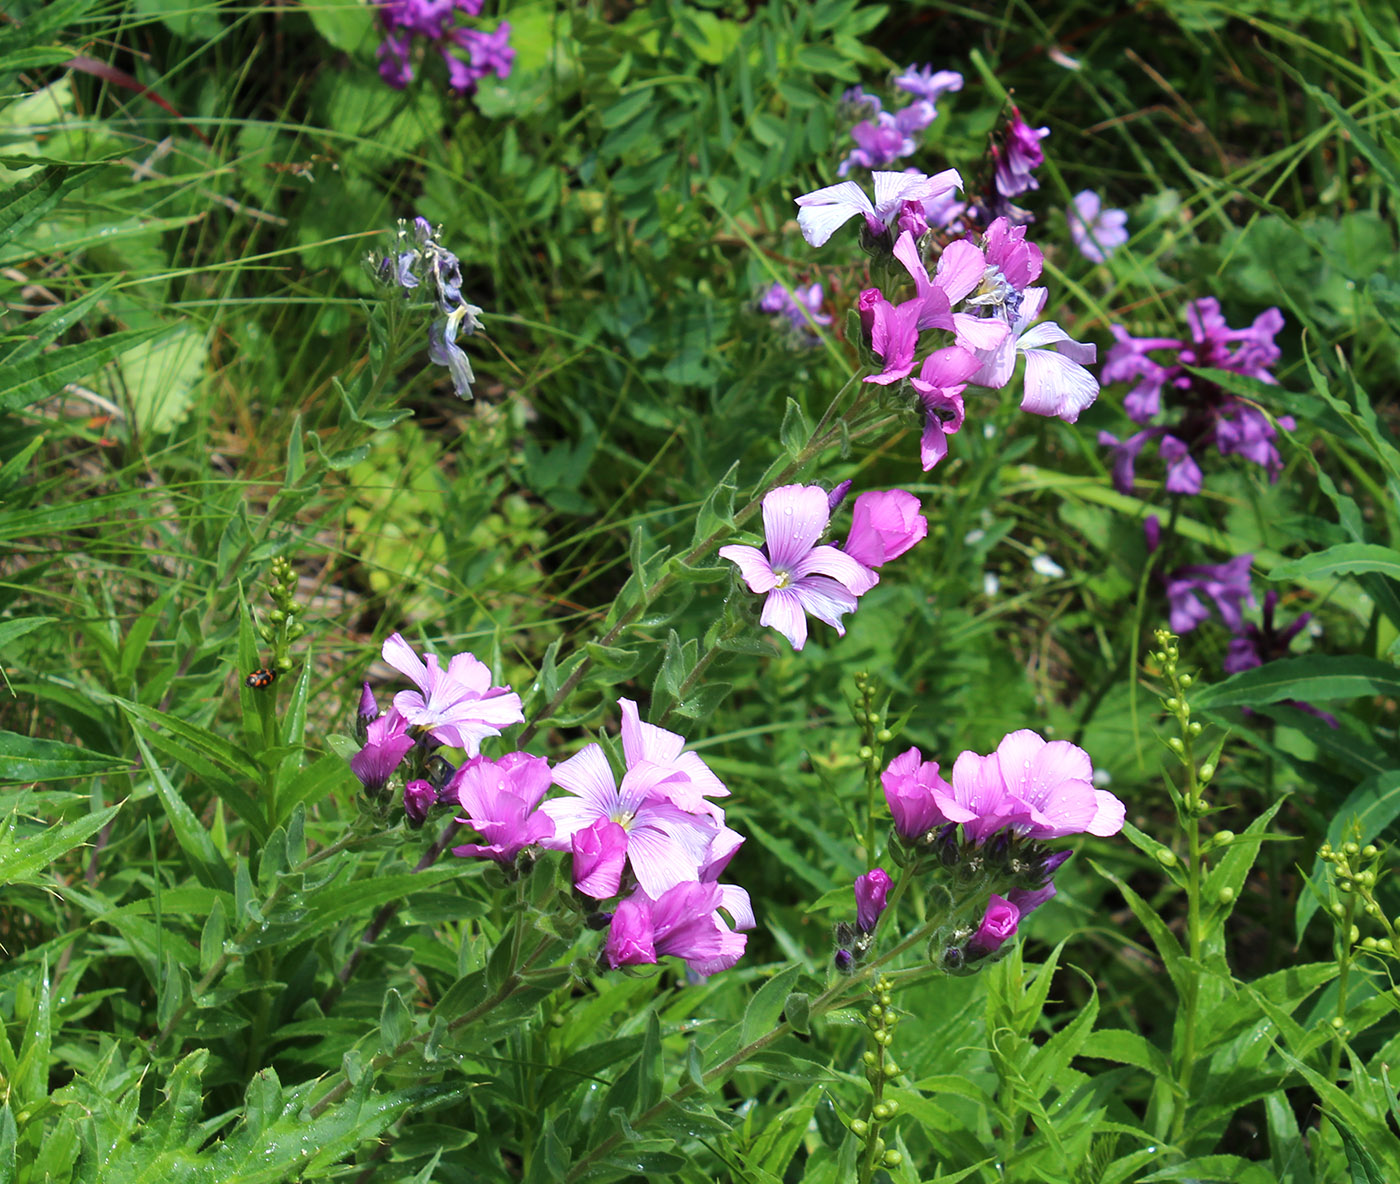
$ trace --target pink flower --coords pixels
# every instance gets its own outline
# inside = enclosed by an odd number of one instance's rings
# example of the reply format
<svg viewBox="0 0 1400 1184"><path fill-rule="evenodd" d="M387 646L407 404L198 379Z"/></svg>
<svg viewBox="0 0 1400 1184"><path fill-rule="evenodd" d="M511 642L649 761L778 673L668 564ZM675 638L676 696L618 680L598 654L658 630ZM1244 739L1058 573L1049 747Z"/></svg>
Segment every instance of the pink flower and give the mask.
<svg viewBox="0 0 1400 1184"><path fill-rule="evenodd" d="M1082 255L1091 262L1102 263L1114 251L1128 241L1127 212L1117 209L1103 209L1100 197L1091 190L1083 190L1074 196L1066 212L1070 237Z"/></svg>
<svg viewBox="0 0 1400 1184"><path fill-rule="evenodd" d="M576 890L595 899L608 899L618 893L627 850L627 832L621 825L606 818L599 818L589 826L574 833L571 837L573 857L573 882Z"/></svg>
<svg viewBox="0 0 1400 1184"><path fill-rule="evenodd" d="M996 760L1005 792L1017 805L1014 829L1020 834L1035 839L1049 839L1082 832L1104 837L1120 832L1126 815L1123 803L1109 791L1095 789L1092 783L1093 770L1089 755L1082 749L1065 741L1047 742L1033 731L1022 729L1005 736L992 757L978 759L985 761Z"/></svg>
<svg viewBox="0 0 1400 1184"><path fill-rule="evenodd" d="M411 829L420 829L426 821L429 811L437 799L437 792L428 781L419 779L408 782L405 787L403 799L404 810Z"/></svg>
<svg viewBox="0 0 1400 1184"><path fill-rule="evenodd" d="M913 368L918 339L918 325L923 305L916 299L893 305L876 289L866 289L860 294L858 306L864 327L868 328L870 349L884 362L881 373L867 376L863 381L881 385L890 385L909 375Z"/></svg>
<svg viewBox="0 0 1400 1184"><path fill-rule="evenodd" d="M857 596L862 595L878 582L874 569L899 556L927 536L928 520L920 513L921 505L917 496L902 490L869 491L858 496L854 503L850 532L842 549L865 569L862 586L852 585L852 590Z"/></svg>
<svg viewBox="0 0 1400 1184"><path fill-rule="evenodd" d="M898 216L905 200L928 202L963 186L960 174L953 168L930 177L913 171L908 173L879 171L872 172L875 197L874 204L856 182L846 181L798 197L795 203L799 206L798 223L805 239L811 246L820 246L826 243L835 231L852 217L862 215L870 232L875 235L882 235Z"/></svg>
<svg viewBox="0 0 1400 1184"><path fill-rule="evenodd" d="M954 332L958 344L967 348L993 349L1007 337L1009 330L1006 324L994 318L981 318L965 313L952 313L951 308L966 297L982 280L986 272L986 264L982 251L965 239L950 244L941 255L934 279L929 277L913 235L905 230L896 242L892 252L916 282L916 303L919 311L915 329L940 328Z"/></svg>
<svg viewBox="0 0 1400 1184"><path fill-rule="evenodd" d="M407 732L408 724L395 708L391 708L387 714L368 723L366 744L350 761L351 770L370 794L376 793L384 787L406 754L416 742Z"/></svg>
<svg viewBox="0 0 1400 1184"><path fill-rule="evenodd" d="M1012 334L995 349L975 351L984 364L971 380L976 384L998 389L1009 382L1018 352L1026 357L1021 409L1035 414L1058 417L1070 423L1076 422L1079 414L1094 402L1099 392L1099 383L1083 366L1096 360L1095 345L1075 342L1058 324L1046 323L1031 327L1029 323L1041 314L1048 294L1045 288L1033 287L1025 290L1012 327Z"/></svg>
<svg viewBox="0 0 1400 1184"><path fill-rule="evenodd" d="M968 380L980 367L979 357L960 346L951 346L936 351L925 358L919 376L911 379L911 384L919 394L925 412L925 424L920 443L921 465L924 471L929 471L946 456L948 449L946 437L957 432L963 424L965 412L962 395Z"/></svg>
<svg viewBox="0 0 1400 1184"><path fill-rule="evenodd" d="M489 669L468 652L453 656L444 670L435 654L426 654L426 665L397 632L384 641L383 659L413 682L420 690L399 692L394 699L394 706L412 728L430 731L438 742L465 749L469 758L477 756L481 739L500 734L501 730L524 719L519 696L506 687L492 687Z"/></svg>
<svg viewBox="0 0 1400 1184"><path fill-rule="evenodd" d="M722 906L720 887L712 883L682 883L653 898L640 890L621 902L613 916L604 949L611 967L650 964L666 954L682 958L695 973L708 975L733 966L744 953L747 937L727 926L718 911Z"/></svg>
<svg viewBox="0 0 1400 1184"><path fill-rule="evenodd" d="M573 836L604 820L618 824L626 835L626 859L641 886L655 897L678 883L699 881L701 869L712 859L711 848L722 824L722 811L704 798L727 791L696 755L679 753L680 736L637 722L635 732L628 722L629 712L635 720L635 704L624 699L624 746L628 766L619 786L600 745L591 743L554 769L554 782L572 796L547 800L540 810L554 822L554 835L543 844L556 850L571 850Z"/></svg>
<svg viewBox="0 0 1400 1184"><path fill-rule="evenodd" d="M484 857L503 864L510 864L524 847L543 843L554 834L554 823L543 811L534 809L551 784L550 768L546 759L515 751L495 761L478 757L463 764L446 786L446 796L459 802L466 822L485 839L484 844L466 844L452 848L454 855Z"/></svg>
<svg viewBox="0 0 1400 1184"><path fill-rule="evenodd" d="M802 649L807 638L806 612L831 625L842 636L845 632L840 616L857 608L853 588L864 583L864 571L857 561L834 546L815 544L827 527L830 515L826 492L818 486L788 485L771 490L762 501L766 543L764 550L744 545L730 545L720 548L718 555L735 563L750 590L766 597L760 623L778 629L797 651Z"/></svg>
<svg viewBox="0 0 1400 1184"><path fill-rule="evenodd" d="M907 840L916 840L935 827L951 823L973 823L977 817L976 811L961 804L954 795L953 788L939 776L938 762L923 762L920 750L914 746L893 760L880 778L898 835Z"/></svg>
<svg viewBox="0 0 1400 1184"><path fill-rule="evenodd" d="M993 147L996 188L1002 197L1010 198L1039 187L1031 171L1044 163L1044 154L1038 141L1049 135L1050 129L1046 127L1035 129L1029 127L1022 118L1018 108L1013 106L1003 148Z"/></svg>
<svg viewBox="0 0 1400 1184"><path fill-rule="evenodd" d="M966 956L969 961L987 956L994 952L1007 940L1015 935L1021 915L1020 909L1011 901L996 894L992 894L982 920L976 932L968 943Z"/></svg>
<svg viewBox="0 0 1400 1184"><path fill-rule="evenodd" d="M861 933L869 933L873 931L880 916L886 908L887 895L892 883L890 877L882 868L877 867L855 879L854 892L857 908L857 926Z"/></svg>
<svg viewBox="0 0 1400 1184"><path fill-rule="evenodd" d="M1026 226L1012 226L1007 217L999 217L989 225L983 239L983 248L989 268L995 268L998 275L1017 292L1021 292L1040 276L1043 266L1043 252L1033 243L1026 241Z"/></svg>

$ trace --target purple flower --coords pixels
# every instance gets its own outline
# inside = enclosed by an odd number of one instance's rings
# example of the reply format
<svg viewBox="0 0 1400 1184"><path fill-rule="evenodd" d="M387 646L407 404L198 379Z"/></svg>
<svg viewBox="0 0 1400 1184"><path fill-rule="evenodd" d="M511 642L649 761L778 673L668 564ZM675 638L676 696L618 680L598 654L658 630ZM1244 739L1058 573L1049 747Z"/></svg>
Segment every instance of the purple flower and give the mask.
<svg viewBox="0 0 1400 1184"><path fill-rule="evenodd" d="M509 76L515 53L508 43L510 31L509 22L503 21L492 33L486 33L463 27L454 28L449 34L449 41L452 47L467 51L469 56L467 61L452 53L447 45L442 46L441 52L448 69L450 89L462 94L473 93L481 79L494 72L500 79Z"/></svg>
<svg viewBox="0 0 1400 1184"><path fill-rule="evenodd" d="M1311 613L1303 612L1287 626L1275 627L1274 612L1279 598L1277 591L1269 590L1265 595L1261 611L1261 623L1244 622L1230 642L1222 665L1226 674L1234 674L1289 656L1292 641L1311 619ZM1282 700L1286 704L1318 717L1334 729L1339 726L1336 718L1308 703L1296 700Z"/></svg>
<svg viewBox="0 0 1400 1184"><path fill-rule="evenodd" d="M861 933L869 933L873 931L886 906L887 895L892 883L890 877L882 868L877 867L855 879L854 888L857 910L857 926Z"/></svg>
<svg viewBox="0 0 1400 1184"><path fill-rule="evenodd" d="M930 202L962 186L961 176L955 169L948 169L931 177L917 172L902 173L877 171L872 173L875 197L874 204L856 182L846 181L798 197L795 203L799 206L798 223L805 239L811 246L820 246L826 243L835 231L852 217L862 215L871 234L883 235L898 216L905 201Z"/></svg>
<svg viewBox="0 0 1400 1184"><path fill-rule="evenodd" d="M613 916L604 949L609 963L615 970L624 965L654 964L661 956L672 955L683 959L694 973L708 975L733 966L744 953L747 938L726 924L718 911L723 905L719 885L711 883L685 883L674 886L654 898L640 890L621 902Z"/></svg>
<svg viewBox="0 0 1400 1184"><path fill-rule="evenodd" d="M899 556L927 536L928 520L920 513L921 503L915 495L903 490L869 491L858 496L854 504L850 531L842 549L865 569L874 569ZM866 570L863 587L853 586L852 590L858 597L877 583L878 579L873 570Z"/></svg>
<svg viewBox="0 0 1400 1184"><path fill-rule="evenodd" d="M758 308L762 311L784 316L806 345L814 345L820 340L811 330L811 326L826 326L832 323L831 315L821 313L824 301L824 289L820 283L815 282L806 287L799 286L790 290L782 282L774 282L758 302Z"/></svg>
<svg viewBox="0 0 1400 1184"><path fill-rule="evenodd" d="M458 801L468 824L486 841L482 844L467 844L453 847L454 855L484 857L502 864L510 864L524 847L543 843L555 833L554 822L542 811L535 808L551 784L551 773L546 759L515 751L495 761L480 757L467 761L454 775L447 787L447 794Z"/></svg>
<svg viewBox="0 0 1400 1184"><path fill-rule="evenodd" d="M993 893L977 930L968 943L964 954L968 961L984 958L997 951L1002 944L1015 935L1022 911L1010 900Z"/></svg>
<svg viewBox="0 0 1400 1184"><path fill-rule="evenodd" d="M1084 190L1074 196L1066 212L1070 236L1080 253L1091 262L1103 263L1108 255L1127 242L1129 236L1126 227L1127 213L1117 209L1103 210L1100 197L1091 190Z"/></svg>
<svg viewBox="0 0 1400 1184"><path fill-rule="evenodd" d="M1171 434L1163 434L1158 445L1159 456L1167 464L1165 486L1167 492L1191 495L1199 494L1203 486L1203 478L1200 468L1192 457L1186 444Z"/></svg>
<svg viewBox="0 0 1400 1184"><path fill-rule="evenodd" d="M1099 384L1083 364L1096 361L1096 346L1075 341L1056 323L1029 324L1042 312L1048 292L1045 288L1033 287L1025 290L1009 336L993 350L976 350L983 366L971 379L977 384L999 389L1010 379L1018 352L1026 357L1021 409L1035 414L1058 417L1070 423L1076 422L1080 413L1094 402L1098 394Z"/></svg>
<svg viewBox="0 0 1400 1184"><path fill-rule="evenodd" d="M947 436L957 433L964 421L964 406L962 395L968 381L981 366L978 356L959 346L949 346L934 352L925 358L919 376L911 379L911 384L919 394L924 409L925 421L920 444L921 467L926 473L947 455Z"/></svg>
<svg viewBox="0 0 1400 1184"><path fill-rule="evenodd" d="M366 791L373 795L382 790L406 754L415 744L414 738L408 734L408 724L396 709L391 707L389 713L368 723L366 743L350 762L352 772L360 780Z"/></svg>
<svg viewBox="0 0 1400 1184"><path fill-rule="evenodd" d="M973 823L978 817L977 810L957 799L951 786L939 776L938 762L924 762L919 748L911 748L893 760L881 776L885 797L894 821L896 832L905 840L917 840L933 828L951 823Z"/></svg>
<svg viewBox="0 0 1400 1184"><path fill-rule="evenodd" d="M858 305L863 325L868 325L870 348L883 361L883 370L877 374L866 376L864 382L882 385L890 385L908 376L913 368L918 339L918 328L923 306L921 301L914 299L895 305L886 300L877 289L867 289L861 292Z"/></svg>
<svg viewBox="0 0 1400 1184"><path fill-rule="evenodd" d="M393 705L411 728L429 731L438 742L465 749L469 758L478 755L480 741L523 719L520 697L507 687L492 687L489 669L468 652L454 655L444 670L433 653L426 654L426 664L397 632L385 641L382 652L384 660L411 680L420 690L398 692Z"/></svg>
<svg viewBox="0 0 1400 1184"><path fill-rule="evenodd" d="M492 72L503 78L509 73L515 52L508 45L510 26L505 21L491 34L455 24L457 11L475 17L481 12L482 0L381 0L378 6L386 37L378 52L381 76L393 87L401 90L414 77L409 61L413 37L422 36L437 46L448 68L450 89L465 94L474 90L479 80ZM453 51L466 51L469 60L464 60Z"/></svg>
<svg viewBox="0 0 1400 1184"><path fill-rule="evenodd" d="M1134 384L1124 399L1124 409L1136 423L1146 423L1164 411L1163 398L1167 394L1178 417L1169 427L1171 437L1196 458L1212 444L1222 456L1237 454L1265 469L1274 481L1283 467L1275 443L1277 433L1273 423L1259 408L1186 371L1187 366L1227 370L1266 383L1275 382L1269 370L1281 355L1273 340L1284 322L1277 308L1261 313L1247 329L1229 329L1215 299L1206 298L1192 302L1185 312L1192 339L1164 338L1134 338L1118 325L1111 327L1116 340L1105 359L1101 377L1105 383L1130 382ZM1184 465L1178 445L1165 446L1167 425L1158 425L1153 431L1162 437L1167 465ZM1197 480L1200 466L1193 460L1195 472L1179 471L1174 480L1178 491L1186 492ZM1149 356L1151 351L1176 351L1175 362L1166 365ZM1290 431L1294 426L1292 417L1280 416L1277 424Z"/></svg>
<svg viewBox="0 0 1400 1184"><path fill-rule="evenodd" d="M1093 771L1089 755L1081 748L1065 741L1047 742L1033 731L1023 729L1006 735L998 746L995 756L1006 794L1018 804L1012 827L1020 834L1034 839L1046 839L1084 832L1105 838L1121 831L1125 816L1124 804L1109 791L1095 789L1092 783ZM956 790L959 769L954 765L954 785Z"/></svg>
<svg viewBox="0 0 1400 1184"><path fill-rule="evenodd" d="M428 781L419 779L408 782L405 787L403 801L405 813L411 829L417 830L423 826L430 810L437 800L437 792Z"/></svg>
<svg viewBox="0 0 1400 1184"><path fill-rule="evenodd" d="M627 860L640 885L655 897L677 883L699 881L702 868L712 860L712 845L722 826L723 812L705 798L728 792L696 754L679 752L683 739L667 731L637 722L635 731L627 724L628 708L635 712L635 704L624 699L624 749L628 767L619 786L600 745L590 744L553 769L554 782L572 796L550 799L540 808L554 823L554 835L544 844L554 849L571 850L573 836L603 820L617 823L625 833Z"/></svg>
<svg viewBox="0 0 1400 1184"><path fill-rule="evenodd" d="M1231 630L1238 633L1243 630L1243 603L1255 604L1250 584L1250 569L1253 554L1243 554L1221 564L1188 566L1177 569L1166 577L1166 588L1170 610L1170 628L1179 635L1189 632L1208 619L1210 611L1202 596L1213 603L1221 618Z"/></svg>
<svg viewBox="0 0 1400 1184"><path fill-rule="evenodd" d="M734 544L720 548L718 555L735 563L750 590L766 597L760 624L774 627L788 639L795 650L802 650L807 637L806 612L832 626L844 637L842 615L857 608L853 588L864 583L865 572L855 559L833 546L816 544L829 522L826 492L818 486L787 485L768 492L762 503L766 543L764 549Z"/></svg>
<svg viewBox="0 0 1400 1184"><path fill-rule="evenodd" d="M880 168L914 152L916 145L911 133L902 126L895 115L881 112L872 120L861 121L852 128L851 134L857 145L837 169L838 176L845 177L853 165L869 169Z"/></svg>
<svg viewBox="0 0 1400 1184"><path fill-rule="evenodd" d="M894 79L894 86L933 104L944 93L960 91L965 83L961 73L949 70L934 71L932 64L926 64L921 68L911 65L900 75Z"/></svg>
<svg viewBox="0 0 1400 1184"><path fill-rule="evenodd" d="M379 72L384 81L394 89L403 89L412 81L414 74L410 60L412 44L410 37L387 33L377 50L377 56L379 60Z"/></svg>
<svg viewBox="0 0 1400 1184"><path fill-rule="evenodd" d="M608 899L618 893L627 852L627 832L622 826L608 818L599 818L589 826L575 832L570 838L573 857L573 882L576 890L595 899Z"/></svg>
<svg viewBox="0 0 1400 1184"><path fill-rule="evenodd" d="M915 300L899 306L902 310L910 304L917 305L918 313L915 329L940 328L953 331L958 345L966 349L978 348L991 349L1000 344L1009 334L1008 326L999 319L978 317L965 313L952 313L952 306L965 298L981 281L987 269L984 255L975 245L962 239L944 249L933 279L929 276L912 233L904 231L897 240L892 253L915 281L916 295ZM911 369L913 347L911 343L910 350Z"/></svg>
<svg viewBox="0 0 1400 1184"><path fill-rule="evenodd" d="M995 182L998 193L1006 199L1039 187L1031 172L1045 161L1039 141L1049 135L1049 127L1032 129L1023 120L1018 108L1013 106L1002 147L993 147L993 157L995 164Z"/></svg>

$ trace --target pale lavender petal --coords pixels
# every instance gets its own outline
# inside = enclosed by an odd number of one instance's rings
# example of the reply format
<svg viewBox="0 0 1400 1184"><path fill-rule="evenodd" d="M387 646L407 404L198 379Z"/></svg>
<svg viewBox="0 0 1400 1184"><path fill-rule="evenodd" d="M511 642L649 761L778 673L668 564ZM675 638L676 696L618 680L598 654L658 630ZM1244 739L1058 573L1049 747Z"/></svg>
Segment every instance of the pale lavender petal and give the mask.
<svg viewBox="0 0 1400 1184"><path fill-rule="evenodd" d="M1087 833L1101 837L1109 837L1121 832L1125 819L1125 804L1110 792L1103 790L1096 790L1096 811L1093 818L1085 828Z"/></svg>
<svg viewBox="0 0 1400 1184"><path fill-rule="evenodd" d="M845 631L840 615L856 610L857 602L856 598L845 585L827 577L821 576L808 576L792 588L806 612L836 629L838 635L844 636Z"/></svg>
<svg viewBox="0 0 1400 1184"><path fill-rule="evenodd" d="M555 784L588 803L597 814L609 814L619 805L619 796L615 779L602 748L596 742L587 745L572 757L554 767L553 776ZM567 799L553 799L561 802Z"/></svg>
<svg viewBox="0 0 1400 1184"><path fill-rule="evenodd" d="M856 182L846 181L797 197L796 204L800 207L797 221L804 237L811 246L823 246L841 225L857 214L874 215L875 211L867 195Z"/></svg>
<svg viewBox="0 0 1400 1184"><path fill-rule="evenodd" d="M428 682L428 672L423 662L398 632L394 632L383 644L382 655L386 662L401 673L421 689L425 689Z"/></svg>
<svg viewBox="0 0 1400 1184"><path fill-rule="evenodd" d="M450 659L445 674L464 688L478 695L485 695L491 688L491 674L489 668L472 654L468 652L455 655Z"/></svg>
<svg viewBox="0 0 1400 1184"><path fill-rule="evenodd" d="M1008 334L1003 339L1000 344L990 349L977 349L973 351L982 363L980 368L973 376L970 381L975 384L993 389L999 389L1005 386L1010 379L1014 369L1016 357L1016 343L1014 337Z"/></svg>
<svg viewBox="0 0 1400 1184"><path fill-rule="evenodd" d="M629 834L628 849L629 862L641 888L656 899L675 885L698 880L698 863L679 842L664 832L648 827L635 827Z"/></svg>
<svg viewBox="0 0 1400 1184"><path fill-rule="evenodd" d="M675 733L641 721L636 703L630 699L620 698L618 702L621 712L621 733L626 763L630 765L645 760L661 765L672 765L684 746L684 738Z"/></svg>
<svg viewBox="0 0 1400 1184"><path fill-rule="evenodd" d="M739 568L741 576L751 591L760 594L766 593L776 585L777 578L768 560L759 549L750 546L733 544L719 548L718 556L736 564Z"/></svg>
<svg viewBox="0 0 1400 1184"><path fill-rule="evenodd" d="M967 296L980 285L985 275L987 264L984 252L969 240L961 238L945 248L937 264L935 282L945 293L952 304L956 304Z"/></svg>
<svg viewBox="0 0 1400 1184"><path fill-rule="evenodd" d="M791 571L808 553L827 526L829 519L826 492L818 486L788 485L771 490L763 499L762 508L771 567L778 571Z"/></svg>
<svg viewBox="0 0 1400 1184"><path fill-rule="evenodd" d="M1045 416L1056 416L1070 423L1076 422L1081 412L1094 403L1099 392L1098 381L1083 366L1057 352L1048 350L1031 350L1026 353L1026 367L1023 383L1022 410Z"/></svg>
<svg viewBox="0 0 1400 1184"><path fill-rule="evenodd" d="M773 627L788 639L794 650L801 651L807 638L807 623L802 607L794 588L774 588L768 593L760 619L760 625Z"/></svg>
<svg viewBox="0 0 1400 1184"><path fill-rule="evenodd" d="M801 585L812 575L828 576L840 583L849 587L854 583L863 582L865 567L845 551L830 545L814 547L792 570L795 584Z"/></svg>
<svg viewBox="0 0 1400 1184"><path fill-rule="evenodd" d="M730 915L735 930L746 930L754 928L756 923L750 897L746 890L736 885L720 884L719 888L720 892L720 906Z"/></svg>

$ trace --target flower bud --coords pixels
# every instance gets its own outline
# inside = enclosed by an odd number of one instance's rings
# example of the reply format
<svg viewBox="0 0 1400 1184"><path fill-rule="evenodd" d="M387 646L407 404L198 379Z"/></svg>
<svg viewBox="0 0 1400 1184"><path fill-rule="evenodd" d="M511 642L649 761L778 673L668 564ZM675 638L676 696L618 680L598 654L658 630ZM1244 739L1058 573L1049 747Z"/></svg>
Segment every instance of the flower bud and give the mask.
<svg viewBox="0 0 1400 1184"><path fill-rule="evenodd" d="M424 825L430 809L437 802L437 792L431 784L425 780L414 780L406 783L403 802L406 816L410 827L415 830L419 829Z"/></svg>

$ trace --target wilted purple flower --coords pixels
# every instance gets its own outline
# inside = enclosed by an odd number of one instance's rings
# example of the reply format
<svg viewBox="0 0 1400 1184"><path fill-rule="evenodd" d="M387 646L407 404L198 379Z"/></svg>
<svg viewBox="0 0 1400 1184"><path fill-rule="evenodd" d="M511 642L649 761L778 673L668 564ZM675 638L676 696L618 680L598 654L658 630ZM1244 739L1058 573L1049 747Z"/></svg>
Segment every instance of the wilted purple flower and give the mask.
<svg viewBox="0 0 1400 1184"><path fill-rule="evenodd" d="M415 741L408 733L408 724L396 709L392 708L385 715L368 722L366 743L350 762L351 770L372 796L382 790L409 750L413 748Z"/></svg>
<svg viewBox="0 0 1400 1184"><path fill-rule="evenodd" d="M1243 603L1255 604L1250 583L1251 554L1243 554L1221 564L1187 566L1175 570L1166 577L1166 588L1170 609L1170 628L1179 635L1189 632L1208 619L1210 612L1203 596L1213 603L1222 620L1233 632L1243 631Z"/></svg>
<svg viewBox="0 0 1400 1184"><path fill-rule="evenodd" d="M852 589L864 582L864 572L858 561L832 545L817 545L817 540L826 530L829 520L826 492L818 486L785 485L769 492L762 501L766 543L763 549L741 545L726 545L717 553L737 565L749 590L766 597L760 624L776 628L799 651L807 639L806 612L844 633L841 616L856 609L856 596Z"/></svg>
<svg viewBox="0 0 1400 1184"><path fill-rule="evenodd" d="M856 182L846 181L798 197L795 202L799 207L798 222L805 239L812 246L824 245L836 230L851 218L862 214L867 230L874 236L882 236L897 218L905 201L929 202L962 187L961 175L954 169L948 169L931 177L917 172L906 173L878 171L872 173L875 198L873 203Z"/></svg>
<svg viewBox="0 0 1400 1184"><path fill-rule="evenodd" d="M854 883L854 892L857 908L857 927L861 933L869 933L873 931L880 916L885 910L888 892L892 884L890 877L882 868L877 867L862 875L857 877Z"/></svg>
<svg viewBox="0 0 1400 1184"><path fill-rule="evenodd" d="M640 890L621 902L614 913L604 948L609 964L615 969L625 965L654 964L660 956L671 955L684 959L692 971L705 976L733 966L745 951L746 936L729 928L718 911L723 905L718 884L685 883L674 886L655 898Z"/></svg>
<svg viewBox="0 0 1400 1184"><path fill-rule="evenodd" d="M977 930L968 943L964 952L965 960L970 961L984 958L997 951L1004 942L1015 935L1021 915L1020 909L1010 900L993 893Z"/></svg>
<svg viewBox="0 0 1400 1184"><path fill-rule="evenodd" d="M404 809L410 828L416 830L423 826L430 810L437 800L437 791L428 781L419 779L408 782L405 787L403 801Z"/></svg>
<svg viewBox="0 0 1400 1184"><path fill-rule="evenodd" d="M1039 141L1050 134L1048 126L1033 130L1024 122L1018 109L1013 105L1002 147L994 146L992 151L995 168L995 182L998 193L1006 199L1039 187L1031 172L1045 161Z"/></svg>
<svg viewBox="0 0 1400 1184"><path fill-rule="evenodd" d="M543 843L555 833L553 820L536 807L551 784L551 773L547 759L515 751L495 761L480 757L464 763L448 784L448 794L459 803L466 822L486 840L483 844L467 844L453 847L454 855L485 857L503 864L510 864L525 847Z"/></svg>
<svg viewBox="0 0 1400 1184"><path fill-rule="evenodd" d="M426 664L397 632L385 641L382 651L384 660L411 680L420 690L398 692L393 705L411 728L429 731L440 742L465 749L469 757L477 756L481 739L499 734L502 729L523 720L520 697L507 687L492 687L489 669L468 652L453 656L444 670L434 654L426 654Z"/></svg>
<svg viewBox="0 0 1400 1184"><path fill-rule="evenodd" d="M1082 255L1092 262L1101 263L1114 251L1128 240L1126 212L1116 209L1104 210L1099 196L1091 190L1084 190L1074 196L1066 212L1070 237Z"/></svg>
<svg viewBox="0 0 1400 1184"><path fill-rule="evenodd" d="M861 586L851 586L857 597L879 582L874 569L899 556L927 536L928 522L921 512L921 503L915 495L903 490L869 491L861 494L855 500L850 531L842 549L866 570Z"/></svg>

